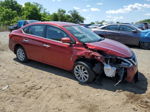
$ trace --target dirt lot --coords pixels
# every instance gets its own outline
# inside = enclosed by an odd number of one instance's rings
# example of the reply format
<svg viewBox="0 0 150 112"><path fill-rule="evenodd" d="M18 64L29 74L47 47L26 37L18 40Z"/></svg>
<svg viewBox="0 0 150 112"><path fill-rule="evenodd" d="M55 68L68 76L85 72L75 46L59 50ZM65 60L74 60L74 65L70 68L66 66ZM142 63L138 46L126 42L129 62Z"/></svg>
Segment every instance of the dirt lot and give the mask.
<svg viewBox="0 0 150 112"><path fill-rule="evenodd" d="M136 48L132 48L135 52L137 56L139 64L140 80L137 84L128 84L130 83L121 84L116 87L113 86L115 82L110 79L105 79L99 84L94 83L86 85L80 84L75 80L72 74L63 70L50 66L36 62L32 61L26 64L22 64L17 61L15 56L8 48L8 32L1 32L0 35L0 112L121 112L119 111L126 112L150 112L150 50L143 50Z"/></svg>

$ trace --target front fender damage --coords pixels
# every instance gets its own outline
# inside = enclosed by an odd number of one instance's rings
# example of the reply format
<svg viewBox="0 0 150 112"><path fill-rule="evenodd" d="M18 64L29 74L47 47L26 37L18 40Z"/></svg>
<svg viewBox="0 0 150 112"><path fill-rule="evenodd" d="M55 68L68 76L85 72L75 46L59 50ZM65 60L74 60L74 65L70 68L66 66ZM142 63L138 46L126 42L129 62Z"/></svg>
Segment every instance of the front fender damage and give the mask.
<svg viewBox="0 0 150 112"><path fill-rule="evenodd" d="M137 69L136 60L135 60L131 58L132 59L118 58L113 56L107 55L102 54L98 52L91 50L87 50L86 48L86 50L79 52L74 52L74 55L73 56L77 57L73 59L79 59L80 57L88 59L92 60L90 59L93 59L97 61L97 62L93 67L94 72L97 74L101 75L103 73L108 77L114 78L112 77L118 77L118 80L116 84L115 83L115 87L117 85L124 80L129 81L127 82L132 82L134 78L136 73L137 73ZM102 67L104 68L100 68L101 65L103 65Z"/></svg>
<svg viewBox="0 0 150 112"><path fill-rule="evenodd" d="M74 52L74 55L73 56L77 57L74 59L79 59L80 57L88 59L95 59L99 62L100 62L104 63L105 59L104 61L104 56L103 56L100 54L96 52L89 50L83 50L85 51L78 52Z"/></svg>

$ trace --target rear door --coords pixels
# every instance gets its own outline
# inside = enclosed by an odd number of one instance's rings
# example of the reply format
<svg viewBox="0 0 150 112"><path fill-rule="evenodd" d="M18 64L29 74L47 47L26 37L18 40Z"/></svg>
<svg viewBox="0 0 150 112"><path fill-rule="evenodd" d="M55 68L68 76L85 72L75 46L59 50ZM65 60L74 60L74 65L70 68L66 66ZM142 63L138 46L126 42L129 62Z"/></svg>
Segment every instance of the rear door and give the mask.
<svg viewBox="0 0 150 112"><path fill-rule="evenodd" d="M72 54L72 46L71 48L70 44L64 43L61 42L61 38L67 37L70 38L69 35L62 30L60 28L48 25L47 26L46 30L46 34L45 38L46 36L44 43L45 46L44 53L45 51L44 56L43 58L45 63L59 67L64 69L68 69L68 70L70 69L72 64L71 60Z"/></svg>
<svg viewBox="0 0 150 112"><path fill-rule="evenodd" d="M22 42L25 49L29 58L30 59L38 61L43 62L43 52L44 54L43 47L44 49L43 44L43 40L45 36L44 30L45 32L46 25L43 25L37 24L35 25L34 25L27 27L24 28L23 31L24 32L22 36L23 38Z"/></svg>
<svg viewBox="0 0 150 112"><path fill-rule="evenodd" d="M139 34L140 33L136 32L136 29L132 27L125 25L120 25L119 29L120 35L119 33L119 38L118 38L120 42L125 43L123 44L134 45L138 45L139 43Z"/></svg>

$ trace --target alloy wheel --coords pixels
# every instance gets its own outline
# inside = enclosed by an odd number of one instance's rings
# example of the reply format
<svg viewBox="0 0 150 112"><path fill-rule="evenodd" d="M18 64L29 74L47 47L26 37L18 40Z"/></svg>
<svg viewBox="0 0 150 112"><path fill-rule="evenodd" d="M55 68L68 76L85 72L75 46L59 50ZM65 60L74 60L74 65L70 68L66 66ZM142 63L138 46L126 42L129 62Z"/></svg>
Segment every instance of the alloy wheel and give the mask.
<svg viewBox="0 0 150 112"><path fill-rule="evenodd" d="M74 69L74 73L76 78L81 82L87 82L89 78L89 73L86 67L82 65L76 65Z"/></svg>
<svg viewBox="0 0 150 112"><path fill-rule="evenodd" d="M26 58L24 50L22 48L18 48L17 51L17 53L16 54L19 61L23 62L25 59Z"/></svg>

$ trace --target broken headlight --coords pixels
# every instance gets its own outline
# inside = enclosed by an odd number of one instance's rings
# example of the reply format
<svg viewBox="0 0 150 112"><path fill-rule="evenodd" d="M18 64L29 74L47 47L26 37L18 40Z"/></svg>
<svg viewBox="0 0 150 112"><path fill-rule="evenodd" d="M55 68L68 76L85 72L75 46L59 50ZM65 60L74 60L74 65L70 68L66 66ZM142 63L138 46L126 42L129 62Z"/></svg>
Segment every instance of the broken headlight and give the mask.
<svg viewBox="0 0 150 112"><path fill-rule="evenodd" d="M122 60L122 61L120 65L121 67L125 67L125 68L137 65L137 60L135 55L134 52L132 56L133 57L127 58L116 57L121 60Z"/></svg>

